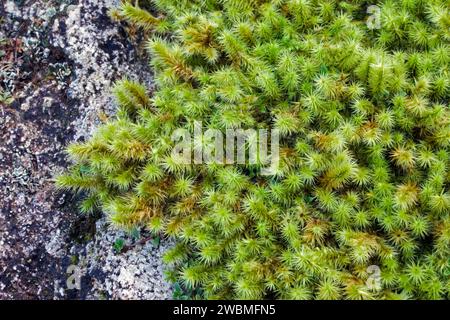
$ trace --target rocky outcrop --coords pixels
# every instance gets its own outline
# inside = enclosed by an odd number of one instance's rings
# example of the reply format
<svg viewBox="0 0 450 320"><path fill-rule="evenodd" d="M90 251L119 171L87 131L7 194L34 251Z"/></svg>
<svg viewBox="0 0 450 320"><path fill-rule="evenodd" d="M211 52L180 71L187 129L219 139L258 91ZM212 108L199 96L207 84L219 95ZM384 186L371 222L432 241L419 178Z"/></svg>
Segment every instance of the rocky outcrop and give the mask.
<svg viewBox="0 0 450 320"><path fill-rule="evenodd" d="M12 0L1 2L0 47L1 60L0 69L0 199L1 203L0 226L0 299L105 298L130 299L136 298L163 299L171 297L170 286L164 282L161 255L170 244L167 240L157 244L153 241L143 242L110 227L103 216L79 216L76 206L77 196L55 191L51 178L66 167L68 161L63 149L70 141L86 139L97 125L113 114L114 106L110 93L113 82L125 76L134 76L152 88L151 74L146 61L138 53L121 26L109 20L107 10L116 4L114 0ZM81 287L68 290L67 281L74 267L81 273ZM120 254L112 246L119 237L127 243L129 250Z"/></svg>

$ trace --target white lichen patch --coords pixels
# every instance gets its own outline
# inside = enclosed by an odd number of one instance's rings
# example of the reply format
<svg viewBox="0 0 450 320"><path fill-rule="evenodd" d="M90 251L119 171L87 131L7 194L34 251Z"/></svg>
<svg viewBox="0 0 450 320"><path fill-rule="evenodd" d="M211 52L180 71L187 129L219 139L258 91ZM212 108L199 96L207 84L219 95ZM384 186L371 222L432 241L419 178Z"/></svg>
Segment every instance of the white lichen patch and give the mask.
<svg viewBox="0 0 450 320"><path fill-rule="evenodd" d="M122 231L117 230L108 225L105 219L101 219L96 224L97 233L95 239L86 246L86 252L79 264L82 268L82 274L94 280L93 283L93 289L88 298L97 299L104 297L115 299L170 299L172 296L171 286L164 280L164 266L161 259L163 254L173 243L167 240L157 244L148 241L143 244L131 244L128 250L124 252L116 252L112 245L116 239L126 239L128 245L132 241L129 236ZM101 281L101 275L106 277Z"/></svg>

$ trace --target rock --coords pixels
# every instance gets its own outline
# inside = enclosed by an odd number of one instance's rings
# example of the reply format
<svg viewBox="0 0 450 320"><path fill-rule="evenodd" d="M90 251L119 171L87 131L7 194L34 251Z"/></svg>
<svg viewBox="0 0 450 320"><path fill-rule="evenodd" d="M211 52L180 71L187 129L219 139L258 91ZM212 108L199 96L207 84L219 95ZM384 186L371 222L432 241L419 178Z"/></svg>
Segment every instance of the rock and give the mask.
<svg viewBox="0 0 450 320"><path fill-rule="evenodd" d="M136 298L159 299L171 297L170 286L163 281L161 255L172 243L163 241L158 249L139 245L118 256L111 247L119 232L109 227L104 217L95 225L96 217L79 215L76 205L79 196L55 190L52 179L69 164L64 149L69 142L88 137L101 122L100 114L112 115L116 108L109 92L115 80L132 75L152 88L152 77L146 60L139 56L119 25L108 20L107 9L117 4L119 0L29 0L20 2L7 0L0 3L3 22L0 26L0 38L7 41L0 45L0 51L8 52L8 59L1 59L0 92L10 93L14 100L7 104L0 102L0 197L0 299L53 299ZM82 279L79 289L68 290L67 281L70 276L68 269L73 264ZM122 277L116 270L127 270Z"/></svg>
<svg viewBox="0 0 450 320"><path fill-rule="evenodd" d="M80 264L85 266L82 273L94 283L93 288L87 297L90 299L98 299L100 292L105 298L118 299L170 299L172 296L171 286L164 281L163 271L165 268L161 260L162 254L174 244L170 240L163 241L157 248L149 242L142 244L131 245L131 249L120 253L115 252L112 243L118 238L125 239L127 244L133 243L133 239L128 235L122 231L117 230L108 225L105 218L101 218L96 224L97 233L95 240L91 242L86 246L86 250L89 254L84 255ZM102 281L100 275L106 275L106 280Z"/></svg>

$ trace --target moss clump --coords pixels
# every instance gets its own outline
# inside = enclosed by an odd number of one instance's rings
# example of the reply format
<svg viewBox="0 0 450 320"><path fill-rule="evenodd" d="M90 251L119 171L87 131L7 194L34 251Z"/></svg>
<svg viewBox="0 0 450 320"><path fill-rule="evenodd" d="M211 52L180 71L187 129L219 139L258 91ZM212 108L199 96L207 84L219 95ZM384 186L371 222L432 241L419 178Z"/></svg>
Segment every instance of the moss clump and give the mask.
<svg viewBox="0 0 450 320"><path fill-rule="evenodd" d="M364 299L449 299L450 197L450 145L449 78L448 74L450 25L448 0L408 0L379 2L381 29L369 29L365 23L369 1L293 0L214 0L198 1L158 0L140 7L126 3L116 13L138 27L150 31L148 45L157 88L150 98L143 85L127 80L118 83L115 89L119 108L116 120L103 125L88 142L71 145L68 150L75 163L69 173L58 178L58 186L87 192L88 196L81 206L84 213L98 206L107 213L112 223L127 228L140 225L176 238L179 244L164 257L172 266L171 278L188 288L202 288L203 298ZM204 129L255 128L279 129L280 135L280 166L271 176L262 175L258 165L179 164L171 153L175 145L170 136L178 128L192 128L195 121L202 121ZM374 280L372 264L380 268L380 287L369 285Z"/></svg>

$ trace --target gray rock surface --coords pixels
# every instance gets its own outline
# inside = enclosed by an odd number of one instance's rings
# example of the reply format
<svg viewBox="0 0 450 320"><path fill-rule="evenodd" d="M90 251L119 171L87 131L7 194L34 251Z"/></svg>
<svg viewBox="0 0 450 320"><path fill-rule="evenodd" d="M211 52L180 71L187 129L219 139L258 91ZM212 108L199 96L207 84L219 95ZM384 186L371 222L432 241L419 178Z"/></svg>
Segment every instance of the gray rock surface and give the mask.
<svg viewBox="0 0 450 320"><path fill-rule="evenodd" d="M161 263L162 254L173 244L170 240L161 241L157 238L141 235L140 240L136 240L131 236L122 231L111 228L103 218L96 223L97 234L95 240L88 243L78 265L81 269L81 274L88 274L92 280L92 289L86 298L93 299L107 297L114 299L156 299L171 298L171 286L164 281L164 267ZM124 240L124 246L119 255L111 244L118 240Z"/></svg>
<svg viewBox="0 0 450 320"><path fill-rule="evenodd" d="M101 298L124 299L166 299L171 297L171 287L164 282L161 255L171 243L167 240L157 245L153 241L141 242L108 226L105 218L78 215L76 205L77 195L59 192L54 189L52 178L68 165L64 148L70 141L86 139L99 123L112 114L114 107L110 92L113 82L121 77L133 75L152 89L151 74L146 62L128 39L123 28L109 19L107 9L117 4L115 0L5 0L0 3L0 244L0 299L97 299ZM73 273L68 273L72 265L81 276L81 287L69 290L67 281ZM119 238L127 242L127 252L119 253L113 249L113 243Z"/></svg>

